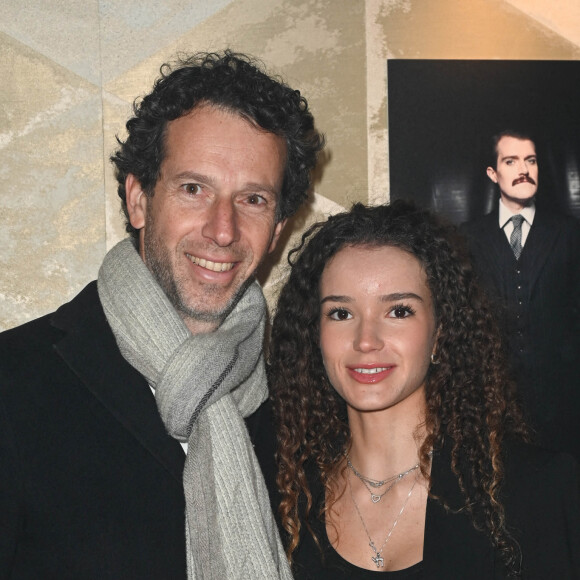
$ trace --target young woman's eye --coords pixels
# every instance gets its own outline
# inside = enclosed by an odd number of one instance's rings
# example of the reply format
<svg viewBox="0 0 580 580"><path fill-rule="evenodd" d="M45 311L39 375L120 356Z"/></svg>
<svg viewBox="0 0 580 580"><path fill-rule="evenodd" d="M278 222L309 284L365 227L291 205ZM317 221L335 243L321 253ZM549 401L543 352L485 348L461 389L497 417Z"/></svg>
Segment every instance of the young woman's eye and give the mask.
<svg viewBox="0 0 580 580"><path fill-rule="evenodd" d="M397 319L405 318L412 315L415 311L409 306L405 305L396 305L389 311L389 316L393 318L399 318Z"/></svg>
<svg viewBox="0 0 580 580"><path fill-rule="evenodd" d="M328 312L328 317L334 320L341 321L350 319L351 318L351 314L346 310L341 308L334 308Z"/></svg>

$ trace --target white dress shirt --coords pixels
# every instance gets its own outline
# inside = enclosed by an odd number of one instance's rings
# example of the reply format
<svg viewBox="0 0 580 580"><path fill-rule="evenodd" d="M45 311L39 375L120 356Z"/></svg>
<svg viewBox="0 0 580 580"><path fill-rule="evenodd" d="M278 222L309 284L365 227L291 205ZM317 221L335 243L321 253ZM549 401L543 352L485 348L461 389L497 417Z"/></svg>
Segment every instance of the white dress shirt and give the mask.
<svg viewBox="0 0 580 580"><path fill-rule="evenodd" d="M499 206L499 225L500 229L503 229L509 243L512 231L513 233L514 226L511 218L514 214L505 206L500 197ZM527 206L518 212L524 219L522 223L522 234L521 245L523 249L536 213L535 205L533 202L528 206Z"/></svg>

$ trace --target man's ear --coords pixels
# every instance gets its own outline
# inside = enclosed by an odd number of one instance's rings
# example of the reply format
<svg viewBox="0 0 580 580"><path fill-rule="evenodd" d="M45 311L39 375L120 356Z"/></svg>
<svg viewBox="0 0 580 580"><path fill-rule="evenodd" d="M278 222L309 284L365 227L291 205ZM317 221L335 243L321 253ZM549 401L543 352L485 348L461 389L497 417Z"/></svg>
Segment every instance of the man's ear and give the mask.
<svg viewBox="0 0 580 580"><path fill-rule="evenodd" d="M144 227L147 207L147 196L141 187L141 184L133 174L128 174L128 175L125 181L125 185L127 208L130 222L133 227L138 230Z"/></svg>
<svg viewBox="0 0 580 580"><path fill-rule="evenodd" d="M489 166L488 168L487 166L487 174L490 179L495 183L498 183L497 175L495 170L493 167Z"/></svg>
<svg viewBox="0 0 580 580"><path fill-rule="evenodd" d="M287 222L287 219L284 219L276 224L271 242L269 247L268 252L269 253L273 252L278 242L281 233L283 229Z"/></svg>

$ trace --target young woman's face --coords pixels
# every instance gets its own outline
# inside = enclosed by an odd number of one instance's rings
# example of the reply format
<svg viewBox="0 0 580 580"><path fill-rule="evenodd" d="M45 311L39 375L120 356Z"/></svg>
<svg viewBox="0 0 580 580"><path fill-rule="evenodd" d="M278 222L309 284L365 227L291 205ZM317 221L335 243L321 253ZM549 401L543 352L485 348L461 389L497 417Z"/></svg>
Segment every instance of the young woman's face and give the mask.
<svg viewBox="0 0 580 580"><path fill-rule="evenodd" d="M363 247L345 247L337 253L324 269L320 284L321 307L320 322L320 346L327 375L331 383L350 408L359 411L378 411L393 407L411 397L423 405L425 380L436 338L436 324L431 294L426 284L426 276L419 261L413 255L395 247Z"/></svg>

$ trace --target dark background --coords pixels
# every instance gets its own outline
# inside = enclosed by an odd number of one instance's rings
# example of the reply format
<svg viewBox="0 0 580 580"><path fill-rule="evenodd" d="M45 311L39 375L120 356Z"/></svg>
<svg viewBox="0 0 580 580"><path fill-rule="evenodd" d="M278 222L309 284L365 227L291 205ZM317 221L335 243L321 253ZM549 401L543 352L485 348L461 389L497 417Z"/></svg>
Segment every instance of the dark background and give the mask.
<svg viewBox="0 0 580 580"><path fill-rule="evenodd" d="M490 163L492 135L504 129L513 129L532 133L535 139L539 168L538 205L548 201L556 208L580 217L580 61L518 61L388 60L388 90L390 189L391 199L401 198L415 200L419 205L439 211L457 224L490 212L498 196L497 188L486 175L486 168Z"/></svg>

